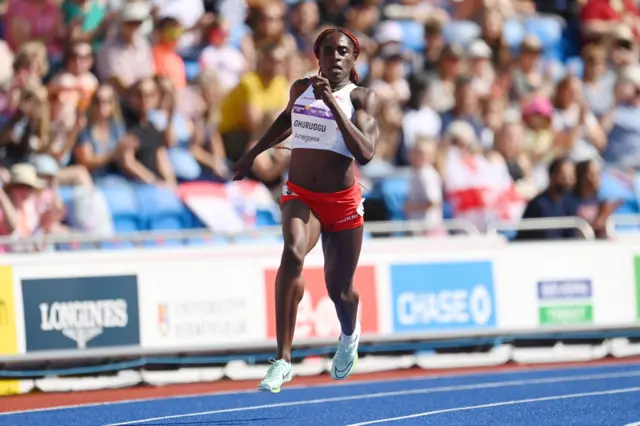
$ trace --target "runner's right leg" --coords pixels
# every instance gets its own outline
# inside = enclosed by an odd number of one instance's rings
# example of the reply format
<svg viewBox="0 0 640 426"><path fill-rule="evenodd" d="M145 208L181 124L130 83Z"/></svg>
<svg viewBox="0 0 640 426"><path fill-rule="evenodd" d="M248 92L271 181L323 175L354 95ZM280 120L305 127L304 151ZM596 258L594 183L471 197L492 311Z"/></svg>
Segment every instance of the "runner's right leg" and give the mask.
<svg viewBox="0 0 640 426"><path fill-rule="evenodd" d="M295 328L298 306L304 294L304 282L302 278L302 271L306 255L318 242L321 231L321 226L318 219L305 203L297 199L290 199L283 204L282 211L282 222L284 245L281 261L276 280L276 334L278 347L276 359L272 364L258 389L275 393L279 392L282 384L290 381L292 377L291 360L291 349Z"/></svg>

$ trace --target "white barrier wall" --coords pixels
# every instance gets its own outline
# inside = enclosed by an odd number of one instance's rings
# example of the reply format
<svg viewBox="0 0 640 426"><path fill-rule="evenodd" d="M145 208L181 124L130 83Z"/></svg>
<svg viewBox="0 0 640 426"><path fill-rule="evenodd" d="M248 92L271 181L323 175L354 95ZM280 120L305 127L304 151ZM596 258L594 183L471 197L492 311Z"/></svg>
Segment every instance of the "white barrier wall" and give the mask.
<svg viewBox="0 0 640 426"><path fill-rule="evenodd" d="M52 354L59 356L115 350L136 352L141 349L168 350L226 349L268 346L275 339L274 282L280 255L280 247L201 248L4 256L0 268L0 358L5 359L27 355ZM452 337L482 332L506 332L568 327L630 327L638 323L640 307L639 292L640 245L633 242L568 242L508 244L498 237L459 237L441 240L397 239L367 241L354 282L361 295L360 319L369 339L442 334ZM305 266L306 294L299 311L296 339L335 339L340 333L334 310L324 288L321 249L312 251Z"/></svg>

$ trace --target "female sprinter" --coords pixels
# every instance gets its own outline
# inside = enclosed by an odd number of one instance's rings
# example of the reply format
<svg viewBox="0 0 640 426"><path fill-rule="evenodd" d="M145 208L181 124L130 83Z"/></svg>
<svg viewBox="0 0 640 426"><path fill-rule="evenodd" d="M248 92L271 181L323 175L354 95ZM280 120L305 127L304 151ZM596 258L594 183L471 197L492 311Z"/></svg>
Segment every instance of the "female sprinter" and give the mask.
<svg viewBox="0 0 640 426"><path fill-rule="evenodd" d="M259 386L260 390L278 393L282 384L292 380L291 351L298 306L304 294L304 283L301 275L306 255L317 243L321 234L325 265L325 280L329 296L334 303L342 332L333 361L331 375L336 381L347 377L355 370L360 332L357 316L359 297L352 284L362 245L364 220L361 190L356 180L354 159L364 165L373 158L378 134L376 117L379 107L377 96L368 89L356 86L357 76L354 65L360 50L358 39L345 29L328 29L319 35L313 48L319 61L320 71L318 76L297 81L291 86L289 103L255 146L235 166L235 180L246 176L257 155L280 143L292 134L289 181L284 185L281 200L284 246L276 281L276 304L277 356Z"/></svg>

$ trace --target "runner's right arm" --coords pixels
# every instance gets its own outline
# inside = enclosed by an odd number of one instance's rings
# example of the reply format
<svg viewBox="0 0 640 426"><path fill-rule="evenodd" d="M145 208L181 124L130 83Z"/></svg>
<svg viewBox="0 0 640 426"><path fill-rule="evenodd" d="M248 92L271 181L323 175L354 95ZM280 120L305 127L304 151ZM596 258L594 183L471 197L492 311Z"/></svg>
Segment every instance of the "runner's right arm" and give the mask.
<svg viewBox="0 0 640 426"><path fill-rule="evenodd" d="M290 93L290 98L288 104L285 109L276 119L265 133L251 150L247 154L250 158L254 158L263 152L281 143L291 135L291 113L296 99L302 95L309 85L309 81L307 78L298 80L291 86Z"/></svg>

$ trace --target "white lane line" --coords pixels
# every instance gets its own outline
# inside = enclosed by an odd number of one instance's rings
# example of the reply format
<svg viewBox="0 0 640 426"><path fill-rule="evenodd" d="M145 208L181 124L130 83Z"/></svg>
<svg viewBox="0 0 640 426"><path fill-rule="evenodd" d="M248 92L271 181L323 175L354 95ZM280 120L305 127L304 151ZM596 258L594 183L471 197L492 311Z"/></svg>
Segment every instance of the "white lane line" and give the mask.
<svg viewBox="0 0 640 426"><path fill-rule="evenodd" d="M295 385L286 387L286 391L315 388L340 387L352 387L364 385L383 384L403 382L433 381L445 379L474 378L489 375L495 376L514 375L518 376L545 373L550 373L561 370L568 372L575 370L604 370L625 368L639 366L638 360L629 362L611 363L587 365L583 364L551 367L543 366L493 371L490 367L483 371L470 372L465 371L435 375L424 374L400 379L390 378L371 380L364 379L307 385ZM113 401L66 405L40 408L0 412L0 417L5 416L32 413L107 406L149 402L154 401L170 401L180 399L188 399L206 397L213 397L229 395L238 395L258 393L254 388L249 390L223 391L217 391L194 394L150 397Z"/></svg>
<svg viewBox="0 0 640 426"><path fill-rule="evenodd" d="M636 392L640 391L640 387L633 387L631 388L624 388L605 391L592 392L569 394L545 397L534 398L508 401L471 406L460 407L448 409L437 410L409 415L370 421L347 425L350 426L362 426L376 424L393 422L401 420L411 419L446 413L453 412L466 411L478 409L489 408L512 405L549 401L597 396L601 396L618 394Z"/></svg>
<svg viewBox="0 0 640 426"><path fill-rule="evenodd" d="M348 396L295 401L272 404L259 405L181 414L142 419L110 424L105 426L120 426L147 423L154 421L210 415L287 407L328 403L388 397L404 396L422 394L472 390L531 385L547 384L567 382L610 379L640 376L640 370L632 372L571 376L537 379L490 382L465 385L446 386L387 392L383 392Z"/></svg>

